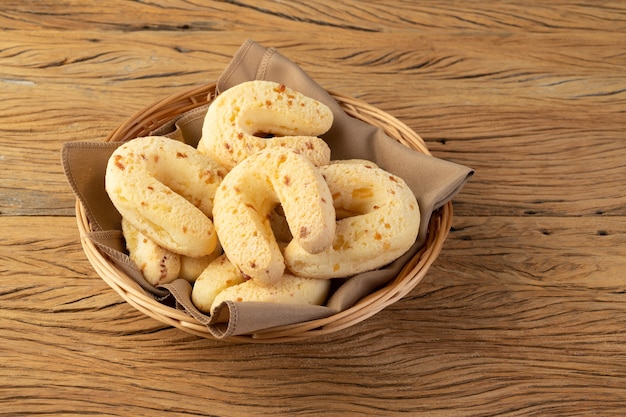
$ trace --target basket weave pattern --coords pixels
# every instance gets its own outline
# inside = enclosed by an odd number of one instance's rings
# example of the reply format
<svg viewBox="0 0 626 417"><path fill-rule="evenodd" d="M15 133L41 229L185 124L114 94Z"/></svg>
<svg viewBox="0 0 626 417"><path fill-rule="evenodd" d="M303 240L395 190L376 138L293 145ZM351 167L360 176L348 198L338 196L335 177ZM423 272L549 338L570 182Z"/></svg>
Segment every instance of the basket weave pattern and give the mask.
<svg viewBox="0 0 626 417"><path fill-rule="evenodd" d="M420 251L406 264L399 274L384 287L360 300L353 306L341 312L322 319L263 330L249 335L231 336L228 340L252 342L278 342L291 341L329 334L359 323L402 298L421 281L440 252L452 222L452 203L448 202L431 216L427 241ZM206 338L214 338L205 326L183 311L163 305L138 285L135 281L114 265L101 253L90 239L82 237L81 242L88 259L100 277L125 300L139 311L163 323ZM214 97L216 84L212 83L196 87L168 97L139 111L108 136L107 141L125 141L146 135L183 113L206 104ZM426 154L430 154L421 137L404 124L392 116L359 100L334 93L330 93L346 113L369 124L382 128L389 136L408 147ZM76 207L78 229L82 236L91 231L84 208L77 200Z"/></svg>

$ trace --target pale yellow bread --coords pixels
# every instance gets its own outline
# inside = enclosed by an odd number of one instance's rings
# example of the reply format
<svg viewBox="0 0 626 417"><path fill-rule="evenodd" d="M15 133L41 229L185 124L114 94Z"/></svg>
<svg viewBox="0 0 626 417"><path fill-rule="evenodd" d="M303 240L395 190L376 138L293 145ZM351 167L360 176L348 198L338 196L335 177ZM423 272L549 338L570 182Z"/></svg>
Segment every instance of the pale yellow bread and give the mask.
<svg viewBox="0 0 626 417"><path fill-rule="evenodd" d="M280 202L294 240L305 250L313 253L322 251L332 243L335 229L335 213L329 188L317 168L305 157L287 148L268 148L249 157L240 163L227 174L216 193L214 203L214 222L223 250L233 264L245 274L263 283L270 284L282 277L284 270L284 260L271 228L270 213Z"/></svg>
<svg viewBox="0 0 626 417"><path fill-rule="evenodd" d="M338 160L333 160L328 163L331 164L349 164L347 165L360 164L365 165L371 167L377 167L379 166L372 161L365 159L340 159Z"/></svg>
<svg viewBox="0 0 626 417"><path fill-rule="evenodd" d="M373 168L379 168L374 162L368 160L362 159L343 159L341 160L333 160L328 164L346 164L350 165L357 164L362 164L368 167ZM347 204L345 208L334 203L335 208L336 212L336 218L341 219L347 217L353 216L354 212L350 210Z"/></svg>
<svg viewBox="0 0 626 417"><path fill-rule="evenodd" d="M221 255L209 264L197 278L193 286L191 297L192 303L200 310L207 313L211 313L211 307L216 297L219 293L227 288L246 281L244 277L241 273L228 259L225 255Z"/></svg>
<svg viewBox="0 0 626 417"><path fill-rule="evenodd" d="M215 250L211 254L200 257L181 256L180 259L181 263L179 275L178 277L192 283L196 280L205 268L214 260L223 253L221 245L218 240Z"/></svg>
<svg viewBox="0 0 626 417"><path fill-rule="evenodd" d="M216 307L224 301L247 302L261 302L306 305L320 305L324 303L328 294L330 286L330 280L321 280L301 278L288 274L283 275L273 285L264 285L253 279L247 279L235 266L231 264L226 256L222 255L210 264L197 279L192 290L192 301L199 310L208 313L212 313Z"/></svg>
<svg viewBox="0 0 626 417"><path fill-rule="evenodd" d="M226 172L224 168L189 145L163 137L144 137L129 141L115 150L108 162L105 177L105 188L113 203L123 217L136 228L164 248L183 255L197 257L209 255L215 250L217 243L217 236L210 218L212 211L214 194Z"/></svg>
<svg viewBox="0 0 626 417"><path fill-rule="evenodd" d="M217 245L212 254L201 257L194 258L176 253L162 247L140 232L123 217L122 222L122 229L130 259L134 262L146 280L155 286L171 282L179 277L193 283L207 266L222 253L221 245Z"/></svg>
<svg viewBox="0 0 626 417"><path fill-rule="evenodd" d="M316 165L326 164L330 159L330 149L324 141L317 137L330 129L333 121L332 111L324 104L306 96L284 85L269 81L255 80L236 85L223 92L210 104L203 124L202 135L198 145L198 150L211 156L229 170L248 156L268 147L286 147L294 150L310 159ZM276 135L270 138L259 137L260 133L265 136Z"/></svg>
<svg viewBox="0 0 626 417"><path fill-rule="evenodd" d="M310 279L299 277L286 273L278 280L270 285L264 285L255 280L248 280L225 289L218 294L213 301L211 308L211 312L224 301L245 302L263 302L296 305L322 305L326 300L330 287L330 280Z"/></svg>
<svg viewBox="0 0 626 417"><path fill-rule="evenodd" d="M396 259L408 250L417 238L420 222L420 214L417 201L413 193L402 179L374 165L358 161L354 163L345 161L320 167L319 170L325 178L333 197L333 201L338 217L333 243L324 251L314 254L308 252L294 239L284 249L284 259L289 272L302 277L326 279L351 276L363 272L381 267Z"/></svg>
<svg viewBox="0 0 626 417"><path fill-rule="evenodd" d="M151 284L155 286L162 284L168 283L178 278L179 272L181 268L181 259L180 255L161 247L130 224L124 217L122 220L122 230L130 258L141 272L145 279Z"/></svg>
<svg viewBox="0 0 626 417"><path fill-rule="evenodd" d="M275 237L278 242L290 242L293 238L292 234L289 228L289 225L286 218L281 206L277 206L274 210L271 211L269 215L269 219L272 231Z"/></svg>

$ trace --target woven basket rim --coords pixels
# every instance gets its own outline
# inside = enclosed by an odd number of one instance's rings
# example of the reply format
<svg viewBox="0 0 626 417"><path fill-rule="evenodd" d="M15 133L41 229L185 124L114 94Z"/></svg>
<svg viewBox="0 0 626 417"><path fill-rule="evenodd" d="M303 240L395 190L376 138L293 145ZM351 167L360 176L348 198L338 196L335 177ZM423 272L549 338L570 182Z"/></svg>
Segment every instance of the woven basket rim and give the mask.
<svg viewBox="0 0 626 417"><path fill-rule="evenodd" d="M452 203L448 202L432 215L426 242L420 251L410 259L398 275L385 286L363 298L351 307L325 318L261 330L251 334L232 336L218 340L269 343L296 341L330 334L352 326L370 317L404 297L419 284L441 251L451 226L453 216ZM86 235L92 230L81 202L76 200L76 218L81 237L81 244L88 259L99 276L126 301L137 310L162 323L208 339L216 339L203 324L185 312L162 304L108 259ZM147 134L185 112L208 103L214 98L216 82L192 87L158 101L136 112L108 136L104 141L124 141ZM428 155L429 151L422 138L405 124L393 116L356 98L329 91L327 92L338 102L346 113L365 122L382 128L390 136L407 147Z"/></svg>

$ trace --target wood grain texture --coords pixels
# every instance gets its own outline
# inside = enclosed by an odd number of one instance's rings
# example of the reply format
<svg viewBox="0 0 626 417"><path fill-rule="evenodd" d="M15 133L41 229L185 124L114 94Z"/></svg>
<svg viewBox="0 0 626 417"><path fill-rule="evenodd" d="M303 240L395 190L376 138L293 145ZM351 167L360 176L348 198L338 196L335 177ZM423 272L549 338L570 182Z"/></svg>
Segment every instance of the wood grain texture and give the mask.
<svg viewBox="0 0 626 417"><path fill-rule="evenodd" d="M626 407L626 86L626 6L622 1L478 2L401 1L192 1L178 0L89 2L41 0L32 4L8 0L0 11L0 310L0 416L58 415L147 416L339 415L520 416L621 415ZM435 156L474 167L477 173L454 200L454 224L443 251L422 283L408 296L364 322L333 335L302 342L273 345L253 345L203 340L159 323L130 307L97 276L83 254L74 216L74 199L60 167L60 148L65 141L101 140L129 116L155 101L195 85L214 81L246 38L274 47L301 65L325 88L365 100L397 117L421 134Z"/></svg>
<svg viewBox="0 0 626 417"><path fill-rule="evenodd" d="M358 412L367 415L414 413L422 411L460 415L540 415L555 409L564 414L616 410L626 406L624 373L626 369L623 323L625 319L623 284L609 268L604 280L590 282L585 277L608 264L623 271L626 261L614 245L626 234L626 223L599 238L595 228L611 229L597 220L549 219L549 226L532 219L496 219L497 226L485 231L485 218L463 218L427 279L412 294L365 322L334 336L306 342L277 345L240 345L199 339L165 327L133 310L92 273L77 242L72 218L62 218L52 226L48 218L32 218L29 226L19 217L2 217L1 224L6 234L0 252L3 260L12 260L11 274L2 275L3 382L0 397L9 400L1 412L9 416L45 410L52 412L77 410L81 413L150 415L160 409L200 415L305 414ZM493 246L477 245L475 241L498 240L499 254L493 253ZM584 250L570 241L576 236L583 247L596 246L595 251Z"/></svg>
<svg viewBox="0 0 626 417"><path fill-rule="evenodd" d="M542 43L544 58L558 48L561 59L580 50L581 45L561 46L558 38L519 37L498 46L499 40L484 36L475 55L468 51L466 35L453 44L454 36L431 37L421 49L442 48L435 52L413 51L415 39L405 34L361 35L374 50L356 54L357 43L334 50L317 50L299 61L326 88L360 98L396 116L420 133L437 156L475 167L478 173L467 189L457 211L471 205L471 215L502 215L540 213L549 215L606 213L624 215L626 185L613 177L624 169L624 148L617 139L624 139L622 70L626 62L619 57L605 70L596 69L595 62L584 71L575 56L564 63L539 62L530 69L518 68L527 64L528 58L508 59L523 54L519 41L528 49ZM0 106L6 148L3 163L0 212L15 215L41 214L54 207L59 215L71 215L74 201L61 193L66 184L56 160L60 142L103 138L127 117L148 104L193 85L215 80L244 36L214 51L198 36L168 34L165 45L144 46L153 40L152 32L135 34L129 42L125 34L111 34L108 41L93 43L77 34L63 34L66 43L61 47L56 41L60 32L40 32L24 35L37 46L8 47L11 39L0 45L5 99ZM588 39L588 50L613 50L626 42L626 36L609 36L610 45ZM475 74L480 67L503 67L497 74ZM285 48L286 55L303 56L302 48ZM507 200L507 205L481 198L488 190L496 200ZM597 164L590 150L610 157ZM405 63L419 61L419 69L404 71ZM598 189L587 185L607 182L598 201ZM373 81L369 91L364 91L363 80L368 77ZM177 45L185 45L195 52L180 53ZM33 110L41 102L49 105L33 114ZM552 74L556 71L573 71L573 75ZM32 182L32 172L37 172L40 182ZM113 58L120 48L125 51L121 57ZM314 63L319 62L329 62L320 69ZM609 96L613 101L609 107L604 103ZM577 194L565 191L578 186ZM65 128L61 131L54 127L57 122ZM160 88L145 88L156 82ZM68 58L67 50L78 51ZM476 153L485 155L478 162ZM439 64L422 66L436 60ZM51 186L57 193L47 193Z"/></svg>

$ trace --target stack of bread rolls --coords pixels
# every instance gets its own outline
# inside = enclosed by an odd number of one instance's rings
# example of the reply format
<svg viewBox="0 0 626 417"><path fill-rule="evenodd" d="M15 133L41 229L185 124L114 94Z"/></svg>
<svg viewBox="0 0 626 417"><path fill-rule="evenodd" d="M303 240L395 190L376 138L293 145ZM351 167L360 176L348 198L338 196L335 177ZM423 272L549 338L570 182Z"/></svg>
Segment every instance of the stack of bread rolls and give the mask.
<svg viewBox="0 0 626 417"><path fill-rule="evenodd" d="M223 301L301 304L323 304L327 298L332 279L348 277L385 266L406 252L416 240L420 222L418 203L413 193L402 179L365 160L331 160L329 146L319 137L332 127L333 113L327 106L284 85L268 81L249 81L225 90L209 105L197 148L162 136L141 137L122 144L109 158L105 178L105 190L122 216L122 228L130 258L150 283L156 286L181 278L193 283L192 300L198 309L209 314Z"/></svg>

